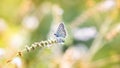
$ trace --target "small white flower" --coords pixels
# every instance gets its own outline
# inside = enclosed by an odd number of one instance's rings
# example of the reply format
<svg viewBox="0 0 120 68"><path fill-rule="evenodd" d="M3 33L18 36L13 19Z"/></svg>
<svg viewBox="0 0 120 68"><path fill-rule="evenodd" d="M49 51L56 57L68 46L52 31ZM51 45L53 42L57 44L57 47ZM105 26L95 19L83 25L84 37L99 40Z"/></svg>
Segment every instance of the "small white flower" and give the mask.
<svg viewBox="0 0 120 68"><path fill-rule="evenodd" d="M90 39L95 37L97 32L95 27L88 27L84 28L78 28L74 30L73 31L73 35L75 39L79 40L86 41Z"/></svg>

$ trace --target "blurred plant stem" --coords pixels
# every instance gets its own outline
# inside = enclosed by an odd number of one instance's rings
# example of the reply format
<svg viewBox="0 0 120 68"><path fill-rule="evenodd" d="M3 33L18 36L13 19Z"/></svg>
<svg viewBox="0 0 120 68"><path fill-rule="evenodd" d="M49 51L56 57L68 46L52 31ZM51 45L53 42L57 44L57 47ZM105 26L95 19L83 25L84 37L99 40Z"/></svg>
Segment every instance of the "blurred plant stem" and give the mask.
<svg viewBox="0 0 120 68"><path fill-rule="evenodd" d="M110 7L115 7L113 3L111 6L106 6L109 8L105 9L104 6L106 7L105 3L108 1L103 1L105 2L102 2L94 7L91 8L87 10L76 18L74 18L76 19L71 22L71 26L74 28L77 27L81 24L83 24L86 20L87 22L87 18L88 20L91 16L92 17L98 13L103 12L101 13L108 11L108 10L113 9ZM106 11L102 11L105 10L106 10Z"/></svg>
<svg viewBox="0 0 120 68"><path fill-rule="evenodd" d="M104 66L109 63L119 63L120 59L120 57L119 59L120 55L118 54L113 54L108 58L109 57L102 59L98 60L92 63L92 65L96 66L94 67L99 67Z"/></svg>
<svg viewBox="0 0 120 68"><path fill-rule="evenodd" d="M104 42L104 37L110 26L113 20L114 19L112 19L108 17L107 17L103 24L101 25L100 30L98 34L93 42L91 47L90 48L90 56L89 60L92 60L92 58L98 50L99 50L104 46L105 40Z"/></svg>
<svg viewBox="0 0 120 68"><path fill-rule="evenodd" d="M113 27L106 35L105 38L107 41L110 41L117 36L120 32L120 23L119 23L114 26Z"/></svg>
<svg viewBox="0 0 120 68"><path fill-rule="evenodd" d="M105 42L109 40L105 40L105 37L109 30L111 26L112 22L114 22L116 18L114 17L115 13L116 12L113 12L117 10L115 9L109 13L112 13L108 15L103 23L100 28L98 34L94 40L91 46L89 52L90 50L89 60L91 61L95 54L103 47L104 47L104 45L108 42Z"/></svg>

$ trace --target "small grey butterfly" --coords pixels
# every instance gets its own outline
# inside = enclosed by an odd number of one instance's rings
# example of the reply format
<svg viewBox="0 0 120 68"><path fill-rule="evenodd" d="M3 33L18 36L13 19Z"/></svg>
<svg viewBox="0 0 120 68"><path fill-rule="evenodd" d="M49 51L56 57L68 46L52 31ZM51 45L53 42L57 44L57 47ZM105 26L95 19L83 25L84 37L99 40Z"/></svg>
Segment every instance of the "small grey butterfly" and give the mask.
<svg viewBox="0 0 120 68"><path fill-rule="evenodd" d="M60 24L57 29L56 33L54 34L56 37L60 37L65 38L66 36L66 32L65 27L63 23L60 23Z"/></svg>

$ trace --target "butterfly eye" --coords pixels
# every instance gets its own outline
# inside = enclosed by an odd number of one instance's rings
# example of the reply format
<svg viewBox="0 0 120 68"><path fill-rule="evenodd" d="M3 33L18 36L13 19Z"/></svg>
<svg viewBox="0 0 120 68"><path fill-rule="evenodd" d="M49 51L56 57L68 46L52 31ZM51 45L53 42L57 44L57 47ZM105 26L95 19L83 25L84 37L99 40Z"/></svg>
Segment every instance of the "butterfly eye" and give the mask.
<svg viewBox="0 0 120 68"><path fill-rule="evenodd" d="M60 37L56 34L53 34L57 37Z"/></svg>
<svg viewBox="0 0 120 68"><path fill-rule="evenodd" d="M54 35L56 35L55 33Z"/></svg>

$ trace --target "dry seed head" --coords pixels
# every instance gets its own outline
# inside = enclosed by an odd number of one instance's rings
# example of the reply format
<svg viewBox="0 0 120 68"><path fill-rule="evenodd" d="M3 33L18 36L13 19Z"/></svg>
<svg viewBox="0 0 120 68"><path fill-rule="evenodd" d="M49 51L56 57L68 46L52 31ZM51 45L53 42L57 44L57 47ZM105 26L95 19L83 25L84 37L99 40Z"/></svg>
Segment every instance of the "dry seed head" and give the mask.
<svg viewBox="0 0 120 68"><path fill-rule="evenodd" d="M40 46L44 47L44 42L42 40L40 43Z"/></svg>
<svg viewBox="0 0 120 68"><path fill-rule="evenodd" d="M30 49L27 45L26 48L27 52L31 51L30 50Z"/></svg>

